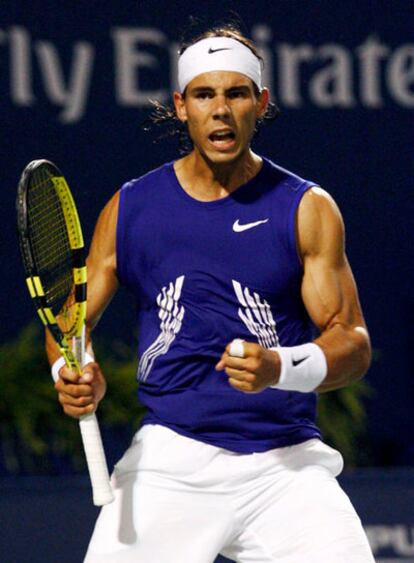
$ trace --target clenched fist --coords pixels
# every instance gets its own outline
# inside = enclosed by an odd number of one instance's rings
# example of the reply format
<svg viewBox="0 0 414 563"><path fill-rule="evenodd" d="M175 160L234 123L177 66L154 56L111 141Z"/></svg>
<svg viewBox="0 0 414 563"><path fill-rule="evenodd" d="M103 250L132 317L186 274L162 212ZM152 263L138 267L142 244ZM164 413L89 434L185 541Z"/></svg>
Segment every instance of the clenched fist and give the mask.
<svg viewBox="0 0 414 563"><path fill-rule="evenodd" d="M226 348L220 360L216 366L216 370L224 370L228 377L229 384L237 390L247 393L257 393L278 382L280 374L280 358L277 352L264 348L257 343L247 342L243 342L244 353L244 357L237 357L230 355L230 343Z"/></svg>
<svg viewBox="0 0 414 563"><path fill-rule="evenodd" d="M79 418L84 415L94 412L97 408L99 402L105 394L106 390L106 381L98 363L92 362L84 366L82 375L75 372L64 366L59 370L59 379L55 384L55 388L58 393L58 398L66 414L75 418Z"/></svg>

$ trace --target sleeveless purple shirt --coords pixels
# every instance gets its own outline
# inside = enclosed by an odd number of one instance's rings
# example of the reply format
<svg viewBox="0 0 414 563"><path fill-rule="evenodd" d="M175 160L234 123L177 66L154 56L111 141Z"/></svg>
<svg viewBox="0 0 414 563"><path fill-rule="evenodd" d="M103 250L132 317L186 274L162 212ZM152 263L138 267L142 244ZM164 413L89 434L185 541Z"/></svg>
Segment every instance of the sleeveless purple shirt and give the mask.
<svg viewBox="0 0 414 563"><path fill-rule="evenodd" d="M315 339L315 330L301 300L301 284L303 272L296 248L295 229L296 212L304 192L316 183L304 180L263 158L263 166L257 175L226 198L210 202L201 202L188 195L179 184L171 162L136 180L126 183L121 189L117 230L117 270L120 281L136 296L139 337L138 398L148 411L142 422L164 425L183 435L237 452L250 453L295 444L321 435L315 424L316 394L267 389L258 394L246 394L231 388L225 373L216 371L215 367L226 345L235 337L258 343L265 347L297 345Z"/></svg>

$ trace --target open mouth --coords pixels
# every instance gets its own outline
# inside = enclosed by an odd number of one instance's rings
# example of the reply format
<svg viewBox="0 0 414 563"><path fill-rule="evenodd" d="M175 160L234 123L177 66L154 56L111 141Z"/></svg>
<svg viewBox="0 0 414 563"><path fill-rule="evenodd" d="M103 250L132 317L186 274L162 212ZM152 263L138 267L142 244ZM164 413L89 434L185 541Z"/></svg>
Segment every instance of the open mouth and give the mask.
<svg viewBox="0 0 414 563"><path fill-rule="evenodd" d="M230 130L225 130L221 131L216 131L211 133L208 137L210 141L216 148L220 148L225 149L233 146L235 141L235 133Z"/></svg>

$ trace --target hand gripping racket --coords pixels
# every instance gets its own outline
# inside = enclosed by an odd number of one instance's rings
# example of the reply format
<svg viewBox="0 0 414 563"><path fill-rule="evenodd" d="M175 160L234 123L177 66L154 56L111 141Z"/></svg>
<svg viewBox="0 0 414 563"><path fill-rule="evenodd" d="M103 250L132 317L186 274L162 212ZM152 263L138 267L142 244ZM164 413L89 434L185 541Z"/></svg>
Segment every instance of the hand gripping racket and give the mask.
<svg viewBox="0 0 414 563"><path fill-rule="evenodd" d="M84 362L87 272L85 263L84 246L80 223L73 197L64 177L54 164L46 160L34 160L27 165L22 174L18 187L18 194L16 203L18 228L21 251L26 274L26 283L42 323L49 329L68 367L79 373ZM94 413L82 417L79 422L93 493L93 503L98 506L110 503L114 498L110 483L99 427Z"/></svg>

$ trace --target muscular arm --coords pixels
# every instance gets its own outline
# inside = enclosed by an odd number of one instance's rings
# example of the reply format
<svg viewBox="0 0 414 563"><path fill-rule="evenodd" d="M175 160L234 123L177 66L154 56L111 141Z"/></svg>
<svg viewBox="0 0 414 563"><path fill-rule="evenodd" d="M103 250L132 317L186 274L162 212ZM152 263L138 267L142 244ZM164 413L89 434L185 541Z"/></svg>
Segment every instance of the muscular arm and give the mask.
<svg viewBox="0 0 414 563"><path fill-rule="evenodd" d="M87 349L91 350L91 339L90 334L118 288L118 282L116 274L116 227L119 199L119 192L112 197L112 198L101 213L96 226L87 260L88 275L87 318L86 322L87 336ZM94 411L105 393L106 385L104 377L97 363L93 362L86 367L82 376L73 372L66 367L62 367L59 373L60 377L55 386L59 395L59 400L63 407L65 412L71 416L78 417ZM46 350L50 364L54 363L60 354L50 334L46 330Z"/></svg>
<svg viewBox="0 0 414 563"><path fill-rule="evenodd" d="M340 212L331 197L319 188L314 188L305 193L299 206L297 218L297 234L298 250L303 263L304 271L301 291L304 304L310 316L320 331L320 335L315 341L324 352L328 367L327 376L315 391L323 392L341 388L360 378L369 367L371 355L370 342L359 302L355 283L344 249L344 228ZM237 358L230 356L228 346L216 368L225 370L233 387L243 392L258 392L279 382L281 364L279 353L263 348L255 343L245 342L244 347L244 358Z"/></svg>
<svg viewBox="0 0 414 563"><path fill-rule="evenodd" d="M306 309L321 333L315 341L324 351L328 366L328 375L316 391L323 392L343 387L363 376L369 367L371 355L369 337L363 317L353 276L345 254L344 228L340 212L331 197L319 188L314 188L305 194L299 207L297 222L297 234L298 244L304 267L304 274L302 286L302 296Z"/></svg>
<svg viewBox="0 0 414 563"><path fill-rule="evenodd" d="M100 215L95 230L92 241L89 255L87 259L88 277L87 324L88 328L91 330L95 327L101 316L118 288L118 281L116 273L116 229L119 200L119 192L117 192L108 203Z"/></svg>

